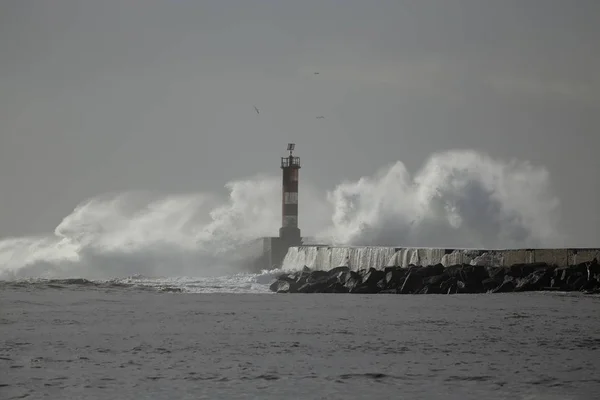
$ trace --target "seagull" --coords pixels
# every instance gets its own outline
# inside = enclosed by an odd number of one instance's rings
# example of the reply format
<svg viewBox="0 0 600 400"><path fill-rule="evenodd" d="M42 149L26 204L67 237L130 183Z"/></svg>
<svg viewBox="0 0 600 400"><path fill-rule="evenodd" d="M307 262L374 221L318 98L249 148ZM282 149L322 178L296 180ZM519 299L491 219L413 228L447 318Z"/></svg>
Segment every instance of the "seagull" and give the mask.
<svg viewBox="0 0 600 400"><path fill-rule="evenodd" d="M314 72L314 75L318 75L320 73L318 72Z"/></svg>
<svg viewBox="0 0 600 400"><path fill-rule="evenodd" d="M259 111L257 107L255 106L253 106L257 114L259 114Z"/></svg>
<svg viewBox="0 0 600 400"><path fill-rule="evenodd" d="M317 116L316 119L322 119L325 117L323 116Z"/></svg>

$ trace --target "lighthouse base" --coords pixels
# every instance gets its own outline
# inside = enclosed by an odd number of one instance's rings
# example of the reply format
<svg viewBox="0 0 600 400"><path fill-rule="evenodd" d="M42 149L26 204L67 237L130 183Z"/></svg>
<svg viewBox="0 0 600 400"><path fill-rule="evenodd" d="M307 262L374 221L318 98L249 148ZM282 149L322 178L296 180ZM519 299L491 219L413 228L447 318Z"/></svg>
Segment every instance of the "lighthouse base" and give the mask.
<svg viewBox="0 0 600 400"><path fill-rule="evenodd" d="M279 229L279 238L282 242L289 243L287 242L294 243L302 243L301 233L300 229L296 227L283 227Z"/></svg>
<svg viewBox="0 0 600 400"><path fill-rule="evenodd" d="M296 228L294 233L290 229L295 230L292 228L284 228L287 230L279 237L262 237L262 256L256 260L252 268L257 273L263 270L270 270L276 268L280 268L289 248L303 245L303 240L300 234L300 230Z"/></svg>

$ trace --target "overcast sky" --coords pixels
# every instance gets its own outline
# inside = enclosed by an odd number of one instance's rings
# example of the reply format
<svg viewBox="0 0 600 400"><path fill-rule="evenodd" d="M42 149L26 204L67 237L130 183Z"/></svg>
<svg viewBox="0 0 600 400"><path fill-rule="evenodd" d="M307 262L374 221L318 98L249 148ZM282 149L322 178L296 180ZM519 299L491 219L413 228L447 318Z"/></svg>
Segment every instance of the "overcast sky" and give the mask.
<svg viewBox="0 0 600 400"><path fill-rule="evenodd" d="M596 0L388 0L214 0L1 0L0 5L0 236L49 232L84 199L107 192L140 189L180 192L222 190L224 182L261 172L279 174L279 159L288 141L294 141L303 160L302 176L324 190L343 180L371 174L384 165L400 159L414 172L431 153L456 148L474 148L498 158L528 160L549 170L565 216L564 229L580 245L597 246L600 238L600 1Z"/></svg>

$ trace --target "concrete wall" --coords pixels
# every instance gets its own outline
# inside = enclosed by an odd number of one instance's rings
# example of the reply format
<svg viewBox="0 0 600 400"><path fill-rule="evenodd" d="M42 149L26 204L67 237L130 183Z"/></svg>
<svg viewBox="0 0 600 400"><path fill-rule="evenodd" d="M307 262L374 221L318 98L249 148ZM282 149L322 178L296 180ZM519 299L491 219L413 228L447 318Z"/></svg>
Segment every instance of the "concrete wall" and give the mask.
<svg viewBox="0 0 600 400"><path fill-rule="evenodd" d="M582 249L557 248L553 249L517 249L495 250L478 250L481 258L487 257L494 260L495 265L508 266L521 263L525 264L539 262L546 263L550 265L563 266L575 265L579 263L591 261L595 259L600 261L600 249ZM449 253L458 255L462 254L467 255L468 251L457 249ZM469 256L464 256L462 262L469 263ZM461 257L456 257L458 261Z"/></svg>
<svg viewBox="0 0 600 400"><path fill-rule="evenodd" d="M263 254L261 258L255 262L255 266L252 268L257 272L266 269L279 268L281 265L290 247L299 245L298 240L275 237L263 237Z"/></svg>
<svg viewBox="0 0 600 400"><path fill-rule="evenodd" d="M600 261L600 249L573 249L568 253L569 264L574 264L591 261L594 259Z"/></svg>
<svg viewBox="0 0 600 400"><path fill-rule="evenodd" d="M440 263L446 266L460 264L503 266L541 262L558 266L567 266L594 260L600 261L600 249L570 249L566 248L552 249L507 249L499 250L465 249L419 248L365 247L323 246L306 245L298 247L292 247L285 257L272 249L271 254L277 254L277 260L272 259L272 265L279 260L284 261L284 269L294 269L306 265L311 268L324 269L336 268L349 255L358 255L351 261L351 268L383 268L387 266L430 265ZM278 245L281 251L285 246ZM388 260L383 263L382 256Z"/></svg>
<svg viewBox="0 0 600 400"><path fill-rule="evenodd" d="M486 265L510 266L516 264L525 264L539 262L543 262L551 265L562 266L574 265L579 263L591 261L595 259L600 261L600 249L575 249L571 248L541 249L510 249L498 250L464 249L403 249L397 248L398 260L401 254L406 254L412 251L418 255L418 257L412 257L410 262L416 265L422 265L433 260L448 265L459 264L463 263L467 264L474 263ZM403 265L399 261L396 265Z"/></svg>
<svg viewBox="0 0 600 400"><path fill-rule="evenodd" d="M508 266L521 263L525 264L539 262L546 263L550 265L563 266L575 265L579 263L591 261L595 259L600 261L600 249L582 249L556 248L554 249L517 249L495 250L478 250L480 257L491 256L495 261L496 265L504 266ZM467 253L468 251L457 249L449 253L458 255ZM464 256L463 262L468 263L469 256ZM460 259L460 256L455 259Z"/></svg>
<svg viewBox="0 0 600 400"><path fill-rule="evenodd" d="M503 258L502 266L508 266L519 263L525 263L542 262L553 265L562 266L574 265L579 263L591 261L595 259L600 261L600 249L573 249L563 248L561 249L525 249L505 250L495 251Z"/></svg>

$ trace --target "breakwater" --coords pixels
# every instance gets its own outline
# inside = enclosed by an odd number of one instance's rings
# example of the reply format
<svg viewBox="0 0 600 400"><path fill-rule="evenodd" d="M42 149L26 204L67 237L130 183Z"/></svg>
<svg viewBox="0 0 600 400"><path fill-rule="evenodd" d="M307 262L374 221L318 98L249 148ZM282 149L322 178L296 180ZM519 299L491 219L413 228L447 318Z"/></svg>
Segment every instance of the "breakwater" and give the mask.
<svg viewBox="0 0 600 400"><path fill-rule="evenodd" d="M596 249L543 249L499 250L450 249L367 247L303 246L289 249L282 268L290 270L279 275L269 290L279 293L332 293L445 294L468 293L495 293L552 290L561 291L580 291L588 293L600 293L600 251Z"/></svg>
<svg viewBox="0 0 600 400"><path fill-rule="evenodd" d="M378 269L393 267L425 266L439 264L446 266L462 264L501 267L509 267L516 264L524 264L543 263L558 267L571 266L600 259L600 248L566 248L544 249L458 249L436 248L411 248L370 246L358 247L318 245L309 245L289 248L283 260L282 269L289 271L297 270L305 266L312 270L329 270L341 266L347 266L354 271L371 268Z"/></svg>
<svg viewBox="0 0 600 400"><path fill-rule="evenodd" d="M371 294L381 293L390 294L446 294L469 293L494 293L536 291L578 291L596 294L600 293L600 265L596 260L562 268L543 263L515 264L509 267L497 267L477 265L459 264L446 267L440 264L426 266L394 267L386 267L382 270L374 269L353 271L344 266L328 270L311 270L305 266L301 271L281 274L270 286L271 291L279 293L348 293Z"/></svg>

